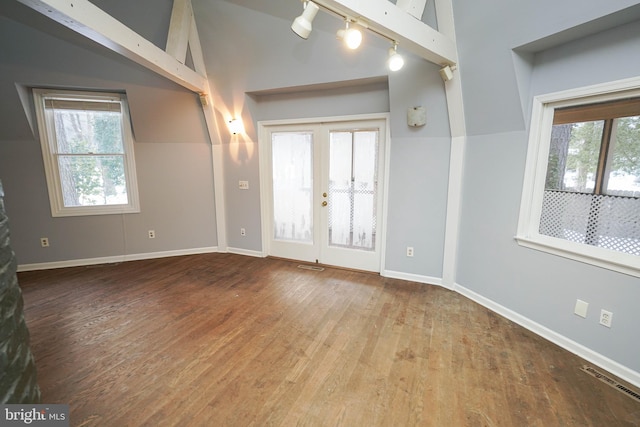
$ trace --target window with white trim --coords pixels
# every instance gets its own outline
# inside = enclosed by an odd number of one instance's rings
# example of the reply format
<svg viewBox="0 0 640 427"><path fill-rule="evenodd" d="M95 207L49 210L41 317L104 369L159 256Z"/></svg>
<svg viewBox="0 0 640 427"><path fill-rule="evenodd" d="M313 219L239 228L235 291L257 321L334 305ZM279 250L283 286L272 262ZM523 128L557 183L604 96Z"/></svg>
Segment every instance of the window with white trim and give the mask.
<svg viewBox="0 0 640 427"><path fill-rule="evenodd" d="M523 194L517 240L523 245L640 277L640 78L535 97Z"/></svg>
<svg viewBox="0 0 640 427"><path fill-rule="evenodd" d="M135 167L133 140L125 95L116 93L85 92L39 89L33 89L34 97L52 214L54 217L65 216L96 215L140 212L139 206Z"/></svg>

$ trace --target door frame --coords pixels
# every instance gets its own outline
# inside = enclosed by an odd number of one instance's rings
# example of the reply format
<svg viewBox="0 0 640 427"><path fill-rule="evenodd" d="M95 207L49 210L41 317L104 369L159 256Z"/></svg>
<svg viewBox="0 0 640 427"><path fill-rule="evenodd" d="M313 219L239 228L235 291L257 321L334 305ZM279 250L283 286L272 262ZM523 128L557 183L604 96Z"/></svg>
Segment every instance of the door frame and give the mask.
<svg viewBox="0 0 640 427"><path fill-rule="evenodd" d="M259 170L260 180L260 190L262 254L263 258L270 255L270 237L268 233L271 227L267 223L272 208L269 193L270 183L272 178L269 173L271 156L267 149L271 128L290 125L302 125L315 126L336 123L372 120L385 120L384 149L384 176L381 184L382 198L382 208L378 218L380 253L379 273L384 270L386 254L386 243L388 200L390 153L390 113L374 113L356 115L328 117L258 121Z"/></svg>

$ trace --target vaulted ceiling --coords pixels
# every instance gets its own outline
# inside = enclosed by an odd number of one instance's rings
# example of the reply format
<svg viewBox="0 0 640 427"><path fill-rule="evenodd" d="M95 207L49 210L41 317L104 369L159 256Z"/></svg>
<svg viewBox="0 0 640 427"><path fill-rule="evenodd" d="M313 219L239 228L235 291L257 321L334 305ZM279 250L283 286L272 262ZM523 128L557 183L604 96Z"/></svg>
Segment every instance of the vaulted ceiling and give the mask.
<svg viewBox="0 0 640 427"><path fill-rule="evenodd" d="M156 34L152 37L138 34L109 14L110 3L82 0L71 2L64 0L17 0L0 4L0 13L18 21L24 22L62 38L71 39L76 43L86 43L89 39L150 69L196 92L207 92L206 70L198 67L197 51L194 57L195 71L181 64L186 62L183 54L172 51L165 53L165 46L161 46L162 36ZM407 50L431 62L442 64L456 64L457 54L454 41L408 13L387 0L370 0L366 2L355 0L316 0L325 12L357 19L364 23L374 32L390 40L397 41ZM268 2L257 2L249 0L219 0L289 21L302 11L302 6L297 0L272 0ZM176 38L190 39L191 54L200 49L196 32L194 41L190 35L190 27L196 25L192 17L167 26L169 45ZM174 0L174 12L180 7L192 15L197 7L201 13L211 2L198 2L192 9L191 0ZM438 0L438 7L443 10L442 17L452 14L449 0ZM433 20L433 14L424 14L423 20ZM424 5L420 0L402 0L407 4L414 2ZM173 6L169 0L163 7ZM176 65L175 58L181 63Z"/></svg>

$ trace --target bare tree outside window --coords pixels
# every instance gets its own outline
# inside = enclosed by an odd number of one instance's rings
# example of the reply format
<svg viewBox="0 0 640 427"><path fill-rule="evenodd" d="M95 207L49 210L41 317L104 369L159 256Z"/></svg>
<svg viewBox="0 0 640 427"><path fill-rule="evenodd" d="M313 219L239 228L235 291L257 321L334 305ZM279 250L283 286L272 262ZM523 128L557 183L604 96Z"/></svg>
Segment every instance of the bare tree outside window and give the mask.
<svg viewBox="0 0 640 427"><path fill-rule="evenodd" d="M41 133L48 182L51 187L50 194L54 216L139 211L135 186L135 170L133 160L133 145L123 96L116 94L34 90L40 126L46 130Z"/></svg>

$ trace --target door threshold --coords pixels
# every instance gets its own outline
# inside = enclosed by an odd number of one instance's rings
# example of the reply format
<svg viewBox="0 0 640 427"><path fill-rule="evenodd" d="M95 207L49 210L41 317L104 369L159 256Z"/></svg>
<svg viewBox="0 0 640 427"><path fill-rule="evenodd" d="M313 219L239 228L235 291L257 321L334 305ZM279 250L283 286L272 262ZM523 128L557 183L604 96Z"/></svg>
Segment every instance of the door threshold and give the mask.
<svg viewBox="0 0 640 427"><path fill-rule="evenodd" d="M299 268L317 271L322 271L326 269L336 269L354 272L370 274L379 275L381 274L378 272L359 269L333 265L317 263L309 262L287 258L268 255L267 254L266 258L294 263L297 263Z"/></svg>

